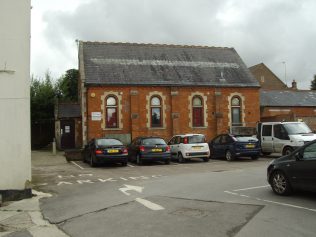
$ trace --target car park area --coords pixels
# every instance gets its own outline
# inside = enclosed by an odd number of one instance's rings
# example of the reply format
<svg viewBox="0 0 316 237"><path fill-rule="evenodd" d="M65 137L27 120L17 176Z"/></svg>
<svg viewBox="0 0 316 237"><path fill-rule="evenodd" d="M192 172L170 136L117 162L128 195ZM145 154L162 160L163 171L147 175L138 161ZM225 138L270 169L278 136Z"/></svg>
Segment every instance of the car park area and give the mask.
<svg viewBox="0 0 316 237"><path fill-rule="evenodd" d="M55 223L70 236L101 236L105 233L109 236L158 236L162 234L169 236L190 236L194 233L199 233L199 236L226 236L299 236L313 236L316 230L314 222L316 215L315 193L298 192L290 196L282 197L274 194L266 179L266 169L269 163L279 156L260 157L257 161L247 157L228 162L224 159L217 159L204 162L197 158L183 164L172 160L168 166L161 162L149 162L139 166L132 162L128 162L127 166L123 167L118 164L108 164L93 168L88 164L81 161L74 161L66 162L62 155L58 158L51 155L45 162L40 154L35 154L37 161L33 164L34 189L55 194L52 198L42 200L41 205L43 214L51 223Z"/></svg>

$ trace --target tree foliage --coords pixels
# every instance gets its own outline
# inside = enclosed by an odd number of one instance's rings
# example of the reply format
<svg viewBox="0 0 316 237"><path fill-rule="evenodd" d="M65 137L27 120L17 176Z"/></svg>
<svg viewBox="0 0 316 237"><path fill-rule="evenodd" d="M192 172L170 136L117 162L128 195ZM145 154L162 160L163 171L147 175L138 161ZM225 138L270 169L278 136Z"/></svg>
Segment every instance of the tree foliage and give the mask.
<svg viewBox="0 0 316 237"><path fill-rule="evenodd" d="M79 71L76 69L68 69L65 74L59 79L57 83L58 93L59 100L64 102L68 101L77 102L78 100L78 85Z"/></svg>
<svg viewBox="0 0 316 237"><path fill-rule="evenodd" d="M314 78L311 82L311 90L316 90L316 75L314 75Z"/></svg>
<svg viewBox="0 0 316 237"><path fill-rule="evenodd" d="M30 96L31 98L31 118L32 122L36 121L53 119L54 117L54 107L56 95L55 90L56 92L56 88L53 80L51 77L50 73L47 71L44 79L36 78L32 75L31 84Z"/></svg>

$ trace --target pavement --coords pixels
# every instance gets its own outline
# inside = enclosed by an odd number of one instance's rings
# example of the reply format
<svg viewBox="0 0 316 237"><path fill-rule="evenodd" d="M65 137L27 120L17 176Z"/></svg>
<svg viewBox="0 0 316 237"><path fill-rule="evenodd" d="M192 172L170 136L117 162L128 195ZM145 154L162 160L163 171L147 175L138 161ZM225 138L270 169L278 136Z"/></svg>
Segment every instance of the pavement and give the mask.
<svg viewBox="0 0 316 237"><path fill-rule="evenodd" d="M40 192L32 188L33 197L28 199L24 199L19 201L9 202L2 203L0 207L0 237L66 237L68 236L55 225L50 224L48 221L43 218L40 207L40 199L44 198L48 198L52 196L51 194L47 193ZM62 153L58 153L55 157L51 152L47 151L33 151L32 154L32 168L38 165L54 165L60 163L65 163L67 162L65 158Z"/></svg>

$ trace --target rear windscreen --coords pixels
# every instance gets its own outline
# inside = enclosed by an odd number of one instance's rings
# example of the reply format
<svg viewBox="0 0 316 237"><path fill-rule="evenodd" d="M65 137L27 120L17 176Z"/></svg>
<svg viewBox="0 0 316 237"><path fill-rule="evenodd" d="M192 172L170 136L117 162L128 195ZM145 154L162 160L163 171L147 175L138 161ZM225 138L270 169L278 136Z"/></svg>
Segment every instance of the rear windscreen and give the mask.
<svg viewBox="0 0 316 237"><path fill-rule="evenodd" d="M205 143L205 136L201 135L192 135L194 136L190 136L186 137L188 138L188 144L201 143Z"/></svg>
<svg viewBox="0 0 316 237"><path fill-rule="evenodd" d="M146 138L148 139L144 139L142 143L144 145L166 145L166 143L163 139L159 138Z"/></svg>
<svg viewBox="0 0 316 237"><path fill-rule="evenodd" d="M98 146L106 146L119 145L123 145L121 141L114 139L100 139L96 140L97 147Z"/></svg>
<svg viewBox="0 0 316 237"><path fill-rule="evenodd" d="M253 137L234 137L238 140L236 141L245 142L256 142L259 140L257 138Z"/></svg>

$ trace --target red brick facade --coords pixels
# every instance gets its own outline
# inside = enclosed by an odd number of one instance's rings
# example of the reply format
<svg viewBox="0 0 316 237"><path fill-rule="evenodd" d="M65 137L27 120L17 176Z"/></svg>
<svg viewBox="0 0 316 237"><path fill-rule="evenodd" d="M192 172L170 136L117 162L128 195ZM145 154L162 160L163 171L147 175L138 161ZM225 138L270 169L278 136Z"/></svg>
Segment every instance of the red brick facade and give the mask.
<svg viewBox="0 0 316 237"><path fill-rule="evenodd" d="M231 124L230 105L232 96L238 96L242 102L241 109L243 126L255 126L255 123L260 120L259 88L229 88L197 87L114 87L96 86L96 87L86 87L86 101L83 101L84 105L84 117L83 121L84 129L84 143L95 137L100 137L113 134L129 134L131 139L140 136L160 136L167 140L176 134L189 133L201 133L206 135L208 140L220 133L227 132ZM105 127L105 107L104 100L107 95L113 95L118 98L119 122L118 128L111 129ZM152 128L150 125L150 109L149 100L152 95L158 95L162 100L162 118L163 123L161 128ZM192 99L194 95L198 95L203 99L204 123L204 127L192 127ZM101 120L92 120L92 112L101 112Z"/></svg>

